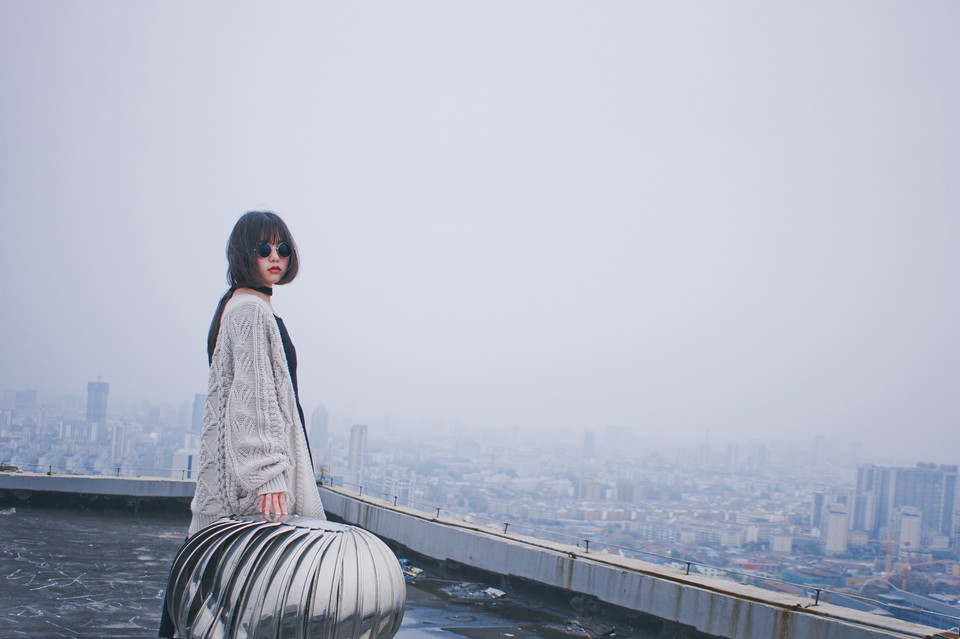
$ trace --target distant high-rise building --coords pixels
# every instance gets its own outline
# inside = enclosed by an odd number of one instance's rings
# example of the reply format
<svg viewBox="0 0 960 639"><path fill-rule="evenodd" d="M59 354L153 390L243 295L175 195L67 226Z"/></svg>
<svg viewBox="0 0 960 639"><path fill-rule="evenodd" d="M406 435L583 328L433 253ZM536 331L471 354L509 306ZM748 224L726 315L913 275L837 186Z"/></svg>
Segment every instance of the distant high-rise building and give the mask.
<svg viewBox="0 0 960 639"><path fill-rule="evenodd" d="M818 492L814 494L811 515L811 527L820 528L822 524L823 511L826 504L826 494L823 492Z"/></svg>
<svg viewBox="0 0 960 639"><path fill-rule="evenodd" d="M92 424L100 424L102 427L106 425L107 401L109 389L109 383L97 382L89 382L87 388L88 392L86 418L87 423Z"/></svg>
<svg viewBox="0 0 960 639"><path fill-rule="evenodd" d="M726 454L726 468L728 472L736 472L739 467L739 463L738 459L739 455L739 446L735 443L731 443L727 445Z"/></svg>
<svg viewBox="0 0 960 639"><path fill-rule="evenodd" d="M327 443L329 439L328 426L329 418L328 413L323 404L319 404L313 412L311 416L310 425L310 446L312 450L315 469L316 470L326 462L327 452Z"/></svg>
<svg viewBox="0 0 960 639"><path fill-rule="evenodd" d="M39 438L43 438L46 436L47 412L45 408L41 407L37 412L36 423L36 434Z"/></svg>
<svg viewBox="0 0 960 639"><path fill-rule="evenodd" d="M952 527L953 515L956 504L956 488L958 468L954 465L936 465L931 463L917 464L915 471L915 484L913 488L913 505L921 511L924 521L924 527L931 531L946 535L950 535Z"/></svg>
<svg viewBox="0 0 960 639"><path fill-rule="evenodd" d="M767 453L765 445L761 443L757 445L755 452L755 467L757 471L766 469L766 457Z"/></svg>
<svg viewBox="0 0 960 639"><path fill-rule="evenodd" d="M363 468L366 450L367 426L365 425L356 424L351 427L349 453L348 471L350 478L351 488L355 488L362 485L363 475Z"/></svg>
<svg viewBox="0 0 960 639"><path fill-rule="evenodd" d="M954 548L960 548L960 508L955 508L954 513L954 519L951 537L951 546ZM1 417L0 421L2 421Z"/></svg>
<svg viewBox="0 0 960 639"><path fill-rule="evenodd" d="M583 455L587 458L591 458L596 456L596 437L595 432L591 430L587 430L584 434L584 442Z"/></svg>
<svg viewBox="0 0 960 639"><path fill-rule="evenodd" d="M197 393L195 396L193 403L191 425L191 430L195 432L202 432L202 420L206 402L206 395Z"/></svg>
<svg viewBox="0 0 960 639"><path fill-rule="evenodd" d="M877 537L884 531L891 530L899 508L904 507L916 508L922 515L923 529L933 534L949 536L953 532L956 507L958 467L951 465L937 465L929 463L918 463L915 468L882 467L866 464L858 466L856 495L853 503L857 509L854 514L854 526Z"/></svg>
<svg viewBox="0 0 960 639"><path fill-rule="evenodd" d="M111 443L111 465L115 465L120 466L127 451L128 446L127 433L127 427L125 422L113 425Z"/></svg>
<svg viewBox="0 0 960 639"><path fill-rule="evenodd" d="M867 492L877 490L879 483L879 474L881 469L872 464L860 464L857 469L857 480L856 489L857 493Z"/></svg>
<svg viewBox="0 0 960 639"><path fill-rule="evenodd" d="M848 514L844 505L838 504L833 504L828 506L824 509L823 522L825 530L824 539L825 541L824 552L829 555L844 554L847 550L847 542L848 524L847 520Z"/></svg>
<svg viewBox="0 0 960 639"><path fill-rule="evenodd" d="M699 467L702 469L707 469L711 467L711 449L708 438L706 439L700 444L699 457Z"/></svg>
<svg viewBox="0 0 960 639"><path fill-rule="evenodd" d="M897 550L902 555L916 550L921 546L923 519L922 511L918 508L907 506L902 506L897 508L894 514L892 525L893 540L899 542Z"/></svg>
<svg viewBox="0 0 960 639"><path fill-rule="evenodd" d="M851 523L851 529L866 532L876 531L877 527L877 495L873 492L866 492L862 493L858 492L854 496Z"/></svg>

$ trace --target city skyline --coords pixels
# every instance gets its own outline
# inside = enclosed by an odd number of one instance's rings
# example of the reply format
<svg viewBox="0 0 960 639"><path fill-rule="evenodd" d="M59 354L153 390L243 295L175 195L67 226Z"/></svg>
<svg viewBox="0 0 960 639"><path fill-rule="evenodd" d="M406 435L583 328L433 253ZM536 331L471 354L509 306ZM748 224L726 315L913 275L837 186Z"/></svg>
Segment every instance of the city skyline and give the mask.
<svg viewBox="0 0 960 639"><path fill-rule="evenodd" d="M535 430L486 426L473 430L463 430L461 423L407 422L386 415L361 426L349 416L332 413L320 402L309 415L307 427L317 468L321 466L330 452L313 435L322 435L329 444L333 435L344 436L359 427L386 435L437 436L468 440L494 437L501 441L528 444L549 440L552 445L574 445L582 455L616 457L636 453L641 456L649 454L697 458L701 464L740 470L751 467L774 451L795 456L799 464L814 465L848 458L855 467L861 464L908 467L918 464L950 465L955 463L953 452L939 449L923 452L901 447L896 454L865 441L810 435L805 438L752 437L740 438L705 432L698 438L673 437L664 433L635 432L621 427L592 425L566 433L542 433ZM104 387L109 388L109 383L98 380L87 385L87 397L64 395L45 402L45 395L36 389L17 391L0 389L0 408L10 415L33 416L36 421L59 420L98 435L98 441L105 444L113 428L132 424L144 427L153 437L167 433L189 433L198 436L205 395L199 393L180 402L155 403L145 399L107 404L108 421L101 426L89 420L90 401L102 401ZM25 410L21 404L26 401L31 408Z"/></svg>
<svg viewBox="0 0 960 639"><path fill-rule="evenodd" d="M353 425L349 432L333 431L328 442L311 442L332 456L322 468L323 481L422 510L442 508L482 522L503 520L548 534L587 534L596 541L664 554L680 551L699 557L708 548L731 550L727 560L763 564L767 555L787 567L810 554L851 562L868 582L864 559L883 564L885 546L888 580L893 559L907 580L902 561L938 564L954 559L960 540L960 518L956 509L957 466L919 462L909 467L884 467L824 448L822 437L812 442L809 455L762 444L737 450L736 443L711 451L708 445L671 454L649 448L630 456L623 443L617 448L585 432L582 445L597 444L595 456L577 457L581 443L555 441L551 445L503 440L473 433L454 433L422 441L401 432L374 431L368 445L367 425ZM185 412L181 426L161 428L161 438L146 437L138 422L110 423L105 443L91 447L136 452L161 464L152 474L189 480L198 439ZM31 422L34 394L23 393L19 407L0 412L0 460L31 471L30 443L66 444L77 453L96 442L88 423L72 424L76 429L43 430ZM53 473L113 473L114 469L56 465L58 457L40 462ZM131 468L113 458L117 476L143 475L147 468ZM173 469L163 467L172 452ZM150 407L147 419L153 419L157 412Z"/></svg>
<svg viewBox="0 0 960 639"><path fill-rule="evenodd" d="M640 447L678 451L695 451L702 456L705 450L718 457L742 454L746 456L759 445L771 445L781 449L792 449L809 458L854 454L859 460L880 465L913 465L917 463L954 464L957 458L952 451L939 447L898 445L889 446L885 440L853 439L811 433L792 438L752 436L739 437L705 428L699 436L673 436L653 428L630 429L612 425L587 424L582 427L557 433L546 430L488 425L480 425L476 431L524 441L533 441L544 438L569 442L580 441L584 444L580 451L595 451L599 440L611 448L610 442L624 438ZM139 413L156 427L163 411L163 426L177 428L186 426L198 434L205 394L197 393L191 398L176 402L158 402L143 398L135 400L111 397L106 413L126 415L110 421L127 422ZM87 385L86 396L69 394L47 394L38 389L10 390L0 389L0 409L5 401L12 407L17 403L17 397L27 393L43 415L79 420L86 415L90 398L90 384L104 383L98 380ZM374 429L390 433L404 431L414 435L433 435L463 432L464 422L414 419L407 420L387 415L365 421ZM312 432L319 417L323 423L320 433L347 432L359 422L347 414L330 411L325 404L319 403L311 410L306 411L308 432ZM48 406L61 406L65 404L72 406L70 410L52 415ZM318 457L317 463L327 452L318 450L311 439L311 446Z"/></svg>

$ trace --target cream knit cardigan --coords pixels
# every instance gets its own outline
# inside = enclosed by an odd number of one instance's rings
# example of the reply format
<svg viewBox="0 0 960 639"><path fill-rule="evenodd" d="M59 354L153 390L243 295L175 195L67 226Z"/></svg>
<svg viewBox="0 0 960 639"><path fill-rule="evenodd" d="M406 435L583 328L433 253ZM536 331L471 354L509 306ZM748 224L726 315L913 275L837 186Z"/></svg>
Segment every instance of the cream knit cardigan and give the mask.
<svg viewBox="0 0 960 639"><path fill-rule="evenodd" d="M203 418L196 489L191 505L193 515L188 536L224 516L257 514L259 494L285 492L287 512L313 518L325 518L314 475L278 326L269 305L259 297L251 294L234 295L225 307L210 369L207 396Z"/></svg>

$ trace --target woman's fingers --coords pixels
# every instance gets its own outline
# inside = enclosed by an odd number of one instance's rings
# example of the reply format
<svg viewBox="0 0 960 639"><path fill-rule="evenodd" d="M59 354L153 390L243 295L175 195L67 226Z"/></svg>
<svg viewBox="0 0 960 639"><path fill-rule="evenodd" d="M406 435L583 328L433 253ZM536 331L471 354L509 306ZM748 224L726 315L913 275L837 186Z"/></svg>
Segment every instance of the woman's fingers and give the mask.
<svg viewBox="0 0 960 639"><path fill-rule="evenodd" d="M285 495L282 491L277 493L271 493L260 495L258 508L264 517L272 521L276 520L287 515L287 511L285 505Z"/></svg>

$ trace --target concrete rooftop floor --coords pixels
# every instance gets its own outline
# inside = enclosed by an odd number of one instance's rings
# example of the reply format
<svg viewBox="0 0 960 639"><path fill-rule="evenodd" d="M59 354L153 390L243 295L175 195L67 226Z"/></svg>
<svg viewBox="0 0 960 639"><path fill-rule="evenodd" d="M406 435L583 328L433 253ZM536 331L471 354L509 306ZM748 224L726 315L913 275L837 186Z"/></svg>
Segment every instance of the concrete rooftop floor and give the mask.
<svg viewBox="0 0 960 639"><path fill-rule="evenodd" d="M185 536L190 517L183 513L165 513L69 508L0 507L0 602L0 637L154 637L159 623L161 602L170 565ZM483 586L425 578L408 587L404 621L398 639L505 639L586 637L612 630L601 621L578 618L518 601L510 597L495 598L482 594Z"/></svg>

